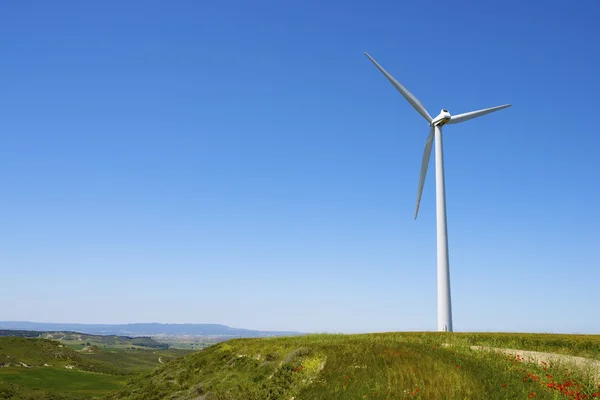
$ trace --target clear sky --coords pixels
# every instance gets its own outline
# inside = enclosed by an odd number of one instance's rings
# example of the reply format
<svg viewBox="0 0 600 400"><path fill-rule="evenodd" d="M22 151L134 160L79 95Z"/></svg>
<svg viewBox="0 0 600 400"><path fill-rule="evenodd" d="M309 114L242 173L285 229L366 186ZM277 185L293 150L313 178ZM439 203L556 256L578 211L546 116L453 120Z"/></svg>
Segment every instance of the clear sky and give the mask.
<svg viewBox="0 0 600 400"><path fill-rule="evenodd" d="M249 329L348 332L436 329L436 240L433 156L417 222L413 216L422 152L429 127L363 54L365 50L417 96L434 117L443 107L455 114L511 102L512 108L444 129L444 140L453 317L456 331L539 331L600 333L600 179L598 123L600 4L597 0L533 2L348 1L13 1L2 2L0 17L0 320L99 323L156 322L218 323Z"/></svg>

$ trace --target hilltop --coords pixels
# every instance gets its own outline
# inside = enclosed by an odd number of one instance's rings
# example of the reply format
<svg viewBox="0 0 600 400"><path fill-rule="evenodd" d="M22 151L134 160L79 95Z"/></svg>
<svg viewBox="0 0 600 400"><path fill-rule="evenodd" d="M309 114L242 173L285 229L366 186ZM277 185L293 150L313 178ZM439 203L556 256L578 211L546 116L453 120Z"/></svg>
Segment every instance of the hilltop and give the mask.
<svg viewBox="0 0 600 400"><path fill-rule="evenodd" d="M299 400L395 399L525 399L529 398L552 399L563 397L582 399L600 396L600 384L583 370L562 363L528 363L520 356L481 350L470 346L479 345L544 351L581 356L600 361L600 336L516 334L386 333L359 335L309 335L297 337L258 339L236 339L220 343L204 350L173 361L138 379L132 380L122 389L111 394L108 399L151 400L236 400L294 399Z"/></svg>

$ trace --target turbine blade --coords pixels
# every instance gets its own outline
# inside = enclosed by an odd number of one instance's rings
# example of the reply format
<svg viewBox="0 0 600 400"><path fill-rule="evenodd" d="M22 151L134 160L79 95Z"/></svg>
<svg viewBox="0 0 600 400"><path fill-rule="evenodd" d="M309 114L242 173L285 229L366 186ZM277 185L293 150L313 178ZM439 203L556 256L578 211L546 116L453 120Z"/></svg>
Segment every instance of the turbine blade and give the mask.
<svg viewBox="0 0 600 400"><path fill-rule="evenodd" d="M448 124L453 124L462 122L496 111L506 108L511 106L511 104L505 104L507 105L498 106L494 107L466 113L451 116L451 120L446 123Z"/></svg>
<svg viewBox="0 0 600 400"><path fill-rule="evenodd" d="M404 97L430 124L433 118L429 114L425 108L415 96L413 95L403 86L396 80L367 53L365 51L365 54L372 62L384 75Z"/></svg>
<svg viewBox="0 0 600 400"><path fill-rule="evenodd" d="M434 126L431 126L430 133L427 139L424 150L420 175L417 197L415 213L415 220L417 219L423 188L428 168L431 153L435 130Z"/></svg>

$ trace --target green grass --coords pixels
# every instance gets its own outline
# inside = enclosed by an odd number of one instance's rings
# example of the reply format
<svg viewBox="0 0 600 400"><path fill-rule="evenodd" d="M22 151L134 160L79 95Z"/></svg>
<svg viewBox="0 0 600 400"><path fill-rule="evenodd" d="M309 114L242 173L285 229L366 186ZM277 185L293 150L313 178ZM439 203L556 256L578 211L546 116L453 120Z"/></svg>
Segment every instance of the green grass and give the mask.
<svg viewBox="0 0 600 400"><path fill-rule="evenodd" d="M37 389L33 389L3 381L0 380L0 399L23 400L82 400L83 396L64 393L59 393L46 391ZM89 399L90 395L85 398Z"/></svg>
<svg viewBox="0 0 600 400"><path fill-rule="evenodd" d="M165 362L190 353L189 351L179 349L153 350L146 349L126 350L117 348L109 349L92 347L91 353L82 353L56 341L44 339L34 339L15 337L0 337L0 365L21 367L21 362L34 367L41 367L45 364L62 367L71 365L79 370L117 375L125 375L149 371L160 365L159 357Z"/></svg>
<svg viewBox="0 0 600 400"><path fill-rule="evenodd" d="M106 350L102 350L92 354L86 354L85 357L92 362L96 362L99 364L114 366L120 374L133 374L143 372L148 372L161 365L159 358L164 363L191 353L191 351L178 349L158 350L124 350L116 349Z"/></svg>
<svg viewBox="0 0 600 400"><path fill-rule="evenodd" d="M38 331L16 330L0 330L0 337L40 338L59 341L67 346L76 350L80 350L86 346L93 346L126 349L166 349L169 347L168 343L159 342L150 337L134 337L111 335L94 335L75 332L55 331Z"/></svg>
<svg viewBox="0 0 600 400"><path fill-rule="evenodd" d="M14 365L22 362L34 366L41 366L45 363L50 362L62 365L80 361L82 356L75 351L55 341L43 339L32 339L16 337L0 337L0 365Z"/></svg>
<svg viewBox="0 0 600 400"><path fill-rule="evenodd" d="M74 348L80 349L88 345L100 347L104 347L126 349L164 349L168 348L168 344L159 342L149 337L130 337L110 335L93 335L77 333L63 332L43 332L40 337L53 340L58 340L62 343Z"/></svg>
<svg viewBox="0 0 600 400"><path fill-rule="evenodd" d="M514 349L558 353L558 354L573 355L600 360L600 335L567 335L555 334L507 333L454 333L448 342L466 345L485 345L493 347L510 348Z"/></svg>
<svg viewBox="0 0 600 400"><path fill-rule="evenodd" d="M599 389L580 372L553 367L546 370L541 366L519 362L499 354L471 350L468 346L478 344L518 348L522 344L530 350L557 351L580 355L597 355L600 347L600 336L493 334L392 333L359 335L312 335L297 337L258 339L238 339L218 344L207 349L170 362L142 378L130 381L124 388L111 394L110 399L152 400L177 399L195 399L205 395L207 400L250 400L287 399L303 400L390 399L526 399L534 393L535 399L554 399L564 395L547 385L550 381L547 374L557 383L569 381L581 392L590 396ZM443 347L442 343L453 343L454 347Z"/></svg>
<svg viewBox="0 0 600 400"><path fill-rule="evenodd" d="M169 340L170 341L164 340L159 340L160 342L168 344L170 349L178 349L197 350L201 350L210 346L224 341L222 340L212 340L208 339L208 340L185 341Z"/></svg>
<svg viewBox="0 0 600 400"><path fill-rule="evenodd" d="M0 368L0 380L34 389L39 389L48 391L91 396L98 396L106 394L109 391L117 389L124 385L128 378L130 377L100 374L70 370L63 368L45 367L47 368Z"/></svg>
<svg viewBox="0 0 600 400"><path fill-rule="evenodd" d="M109 350L92 346L91 353L79 352L59 342L45 339L36 339L17 337L0 337L0 399L39 399L88 398L103 395L124 385L127 380L137 375L150 372L163 363L166 363L191 352L186 350L168 349L150 349L126 350L116 348Z"/></svg>

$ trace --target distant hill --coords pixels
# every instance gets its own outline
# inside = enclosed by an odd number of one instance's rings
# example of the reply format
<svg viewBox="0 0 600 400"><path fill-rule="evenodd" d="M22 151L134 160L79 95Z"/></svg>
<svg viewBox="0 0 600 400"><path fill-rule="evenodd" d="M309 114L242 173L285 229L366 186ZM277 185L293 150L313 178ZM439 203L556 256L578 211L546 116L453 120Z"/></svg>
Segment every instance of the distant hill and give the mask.
<svg viewBox="0 0 600 400"><path fill-rule="evenodd" d="M162 335L180 335L203 336L212 336L238 338L253 338L275 336L293 336L300 335L303 333L290 331L261 331L233 328L224 325L216 324L173 324L151 323L113 324L87 324L65 323L43 323L23 321L0 321L0 330L48 331L64 331L78 332L97 335L145 336Z"/></svg>
<svg viewBox="0 0 600 400"><path fill-rule="evenodd" d="M82 348L85 344L108 347L140 347L154 349L168 349L169 345L165 343L160 343L150 337L144 336L140 336L132 337L128 336L106 335L97 335L67 331L42 331L20 330L0 330L0 337L40 338L60 341L73 347L73 345L80 345Z"/></svg>
<svg viewBox="0 0 600 400"><path fill-rule="evenodd" d="M64 368L70 365L72 368L83 371L95 372L113 374L119 374L118 370L108 362L104 362L90 357L85 357L80 353L56 341L44 339L39 339L15 337L0 337L0 367L23 367L28 368L33 367L56 366L60 366Z"/></svg>

